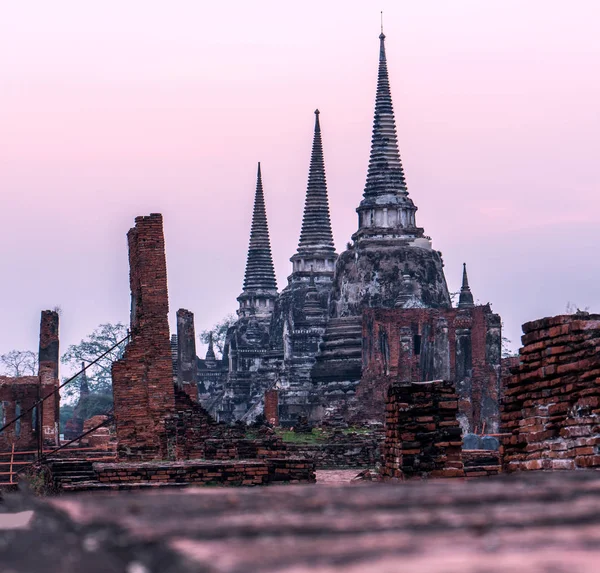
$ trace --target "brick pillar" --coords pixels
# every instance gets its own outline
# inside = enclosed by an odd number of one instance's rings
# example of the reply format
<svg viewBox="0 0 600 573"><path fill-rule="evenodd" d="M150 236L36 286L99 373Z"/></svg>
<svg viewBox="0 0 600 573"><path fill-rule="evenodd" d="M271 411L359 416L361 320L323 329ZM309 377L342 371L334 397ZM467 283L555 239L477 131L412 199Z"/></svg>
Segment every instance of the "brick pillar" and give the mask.
<svg viewBox="0 0 600 573"><path fill-rule="evenodd" d="M455 360L455 370L456 390L459 397L459 419L464 432L475 432L475 420L479 420L480 398L477 394L477 389L473 389L473 370L472 339L471 335L472 319L470 309L462 309L458 314L454 322L456 337ZM480 431L481 427L476 429Z"/></svg>
<svg viewBox="0 0 600 573"><path fill-rule="evenodd" d="M162 214L153 214L135 219L135 227L128 232L131 298L131 338L122 359L114 363L112 370L115 421L118 444L118 454L120 458L144 460L149 459L166 458L165 419L175 411L175 404L172 364L168 319L168 294L164 236Z"/></svg>
<svg viewBox="0 0 600 573"><path fill-rule="evenodd" d="M408 385L394 384L390 386L386 403L386 438L382 449L383 459L382 474L384 478L443 477L464 477L464 466L462 460L462 430L457 420L458 408L458 398L452 382L446 381L417 382Z"/></svg>
<svg viewBox="0 0 600 573"><path fill-rule="evenodd" d="M279 417L278 408L279 404L278 399L278 392L276 389L272 389L265 392L264 403L264 416L268 423L274 426L279 426Z"/></svg>
<svg viewBox="0 0 600 573"><path fill-rule="evenodd" d="M179 309L177 312L177 384L179 389L183 390L193 399L197 402L197 359L195 341L194 314L186 309Z"/></svg>
<svg viewBox="0 0 600 573"><path fill-rule="evenodd" d="M47 445L59 445L59 417L60 399L59 392L54 393L59 385L59 316L56 311L46 310L41 313L39 349L39 374L42 398L49 396L42 404L40 410L43 442Z"/></svg>

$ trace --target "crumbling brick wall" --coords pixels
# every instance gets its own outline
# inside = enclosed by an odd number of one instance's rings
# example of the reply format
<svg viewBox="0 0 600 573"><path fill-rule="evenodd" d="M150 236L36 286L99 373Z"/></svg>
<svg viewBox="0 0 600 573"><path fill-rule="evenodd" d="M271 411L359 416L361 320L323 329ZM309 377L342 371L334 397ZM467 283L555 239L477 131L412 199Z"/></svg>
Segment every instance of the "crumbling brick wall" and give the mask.
<svg viewBox="0 0 600 573"><path fill-rule="evenodd" d="M16 378L0 376L0 428L35 405L39 398L40 386L38 376L29 376ZM0 433L0 451L11 451L13 444L16 450L22 451L36 449L38 444L38 408L25 414L19 421L11 425Z"/></svg>
<svg viewBox="0 0 600 573"><path fill-rule="evenodd" d="M501 319L488 305L469 308L436 309L428 308L402 309L365 309L363 313L363 374L356 393L362 416L375 419L382 417L388 385L396 381L406 383L441 379L454 381L459 401L459 421L464 432L478 432L497 433L499 428L500 369L501 353Z"/></svg>
<svg viewBox="0 0 600 573"><path fill-rule="evenodd" d="M41 387L41 397L46 398L40 407L42 420L42 429L44 442L49 445L59 445L59 423L60 395L57 391L59 384L59 316L57 311L46 310L41 312L39 350L39 376Z"/></svg>
<svg viewBox="0 0 600 573"><path fill-rule="evenodd" d="M183 390L175 388L175 411L165 418L167 458L180 460L205 457L205 442L208 437L215 435L220 435L221 429L202 406L194 400Z"/></svg>
<svg viewBox="0 0 600 573"><path fill-rule="evenodd" d="M583 313L579 315L564 315L532 321L523 325L522 347L520 351L520 362L505 381L506 386L502 406L502 430L511 434L503 439L505 467L507 471L523 470L570 469L600 467L600 316Z"/></svg>
<svg viewBox="0 0 600 573"><path fill-rule="evenodd" d="M131 298L131 338L122 359L114 363L112 370L115 424L118 441L118 455L122 458L143 460L167 457L166 444L165 419L175 411L175 404L172 363L168 319L168 300L167 277L162 214L152 214L148 216L135 218L135 227L128 232Z"/></svg>
<svg viewBox="0 0 600 573"><path fill-rule="evenodd" d="M431 381L407 384L394 384L389 387L386 406L386 435L382 450L383 462L381 472L384 479L394 478L399 479L421 477L464 477L464 467L462 459L462 430L457 420L458 408L458 396L452 382L444 381Z"/></svg>

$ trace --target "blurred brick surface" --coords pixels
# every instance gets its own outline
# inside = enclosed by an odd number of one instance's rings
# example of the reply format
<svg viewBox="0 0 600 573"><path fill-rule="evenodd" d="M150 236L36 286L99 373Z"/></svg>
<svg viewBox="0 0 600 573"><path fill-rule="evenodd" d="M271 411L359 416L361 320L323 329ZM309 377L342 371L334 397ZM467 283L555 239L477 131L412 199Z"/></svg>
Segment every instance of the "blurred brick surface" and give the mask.
<svg viewBox="0 0 600 573"><path fill-rule="evenodd" d="M392 484L305 485L261 488L189 488L175 491L155 488L150 492L80 494L41 499L8 496L0 511L20 512L33 509L35 514L28 530L3 531L0 549L0 572L26 573L84 571L88 573L192 573L336 573L515 573L588 573L596 571L600 556L600 472L590 470L581 472L525 473L473 481L451 480L414 481Z"/></svg>

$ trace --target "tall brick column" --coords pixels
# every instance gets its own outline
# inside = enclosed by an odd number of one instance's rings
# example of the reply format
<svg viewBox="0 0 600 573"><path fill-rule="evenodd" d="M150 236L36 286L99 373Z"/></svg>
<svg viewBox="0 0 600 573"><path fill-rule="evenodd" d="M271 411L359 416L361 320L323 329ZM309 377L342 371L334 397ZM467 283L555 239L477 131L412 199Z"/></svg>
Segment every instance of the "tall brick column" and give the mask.
<svg viewBox="0 0 600 573"><path fill-rule="evenodd" d="M178 309L177 314L177 384L179 389L183 390L193 399L197 402L197 359L195 341L194 314L187 309Z"/></svg>
<svg viewBox="0 0 600 573"><path fill-rule="evenodd" d="M46 310L41 313L39 349L39 374L42 398L48 397L42 404L40 408L43 442L48 445L59 445L59 417L60 399L59 392L54 393L59 385L59 316L56 311Z"/></svg>
<svg viewBox="0 0 600 573"><path fill-rule="evenodd" d="M131 339L121 360L113 364L112 371L115 419L118 442L118 454L120 458L141 460L166 458L165 419L174 412L175 404L172 365L168 319L168 298L165 247L162 214L152 214L148 216L135 218L135 227L128 232L131 298Z"/></svg>

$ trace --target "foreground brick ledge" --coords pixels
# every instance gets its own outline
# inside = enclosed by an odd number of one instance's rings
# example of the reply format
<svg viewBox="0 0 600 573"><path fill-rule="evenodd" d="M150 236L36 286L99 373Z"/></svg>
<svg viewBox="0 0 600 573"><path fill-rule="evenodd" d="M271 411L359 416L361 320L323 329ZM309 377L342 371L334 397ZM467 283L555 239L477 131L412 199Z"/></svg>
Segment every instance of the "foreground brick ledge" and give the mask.
<svg viewBox="0 0 600 573"><path fill-rule="evenodd" d="M556 473L523 473L467 482L455 480L382 484L277 487L248 489L192 488L177 490L159 487L132 493L94 493L38 499L12 495L6 502L11 513L33 509L35 513L30 529L7 534L8 542L0 552L2 567L17 573L79 571L131 571L132 563L142 564L148 573L241 573L246 571L272 573L331 573L338 571L357 573L466 573L526 571L530 573L588 573L595 570L600 556L600 471L579 471Z"/></svg>

